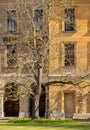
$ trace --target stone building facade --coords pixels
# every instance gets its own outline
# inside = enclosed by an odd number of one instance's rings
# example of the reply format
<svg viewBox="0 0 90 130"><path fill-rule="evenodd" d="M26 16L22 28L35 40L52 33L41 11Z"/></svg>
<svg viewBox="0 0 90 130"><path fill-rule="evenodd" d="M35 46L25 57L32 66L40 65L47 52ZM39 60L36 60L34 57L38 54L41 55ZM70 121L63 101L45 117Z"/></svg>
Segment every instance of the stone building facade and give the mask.
<svg viewBox="0 0 90 130"><path fill-rule="evenodd" d="M30 49L27 45L28 42L32 39L37 36L39 37L39 36L45 40L45 37L47 40L48 34L48 23L46 20L46 12L47 8L45 4L42 0L37 1L35 0L0 0L0 49L0 118L9 117L30 117L31 115L32 103L32 99L28 96L14 100L16 101L9 99L7 101L7 97L8 87L11 86L11 90L13 91L13 89L17 89L17 85L23 84L22 90L28 87L34 80L34 79L28 65L28 63L32 63L31 62L30 60L32 56L30 55L31 53ZM45 92L43 93L42 91L40 102L40 115L43 116L45 115Z"/></svg>
<svg viewBox="0 0 90 130"><path fill-rule="evenodd" d="M59 81L63 81L64 83L62 84L52 85L49 88L49 108L50 116L54 118L67 118L86 119L90 118L90 67L90 16L90 1L88 0L52 0L50 11L49 32L50 43L49 54L50 59L49 60L49 79L50 81L54 80ZM73 84L63 84L67 81L71 81L75 83L77 85Z"/></svg>
<svg viewBox="0 0 90 130"><path fill-rule="evenodd" d="M40 100L40 116L43 117L47 114L52 118L69 118L82 119L86 119L90 118L90 75L89 77L90 69L90 17L89 19L90 11L90 0L52 0L52 3L50 5L49 16L47 21L47 16L48 12L46 4L41 0L0 0L0 60L0 118L11 117L28 117L32 116L32 99L28 96L21 98L18 100L7 100L7 96L8 88L10 85L12 90L17 88L18 85L23 85L20 87L24 90L28 89L29 85L34 81L34 79L27 63L31 63L30 58L31 60L31 51L27 44L30 40L31 43L33 38L37 36L47 40L48 38L48 21L49 19L49 40L50 44L49 49L49 69L48 80L44 72L44 80L55 81L62 81L62 84L50 85L49 90L49 108L47 108L48 104L47 103L48 98L45 94L45 90L43 90ZM69 81L72 82L65 83ZM47 104L47 106L44 105Z"/></svg>

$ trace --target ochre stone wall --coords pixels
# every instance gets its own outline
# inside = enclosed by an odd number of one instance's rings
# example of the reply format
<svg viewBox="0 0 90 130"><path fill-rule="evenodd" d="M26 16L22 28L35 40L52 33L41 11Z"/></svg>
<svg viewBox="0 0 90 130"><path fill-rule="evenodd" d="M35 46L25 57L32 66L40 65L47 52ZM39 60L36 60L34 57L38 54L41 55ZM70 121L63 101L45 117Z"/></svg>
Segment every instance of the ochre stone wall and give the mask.
<svg viewBox="0 0 90 130"><path fill-rule="evenodd" d="M90 1L85 1L75 0L77 1L72 0L71 2L61 2L61 5L59 0L59 2L53 1L55 2L51 4L50 13L50 18L49 27L50 31L49 33L50 41L50 45L49 49L50 49L49 54L50 58L49 63L49 80L55 80L62 81L72 80L76 78L76 83L78 78L78 82L80 81L78 77L78 76L87 75L88 78L80 80L83 81L80 85L80 87L67 84L68 85L59 86L59 84L54 86L50 86L49 91L49 105L51 117L55 117L56 118L58 114L56 113L60 113L59 114L58 118L63 118L68 117L68 119L70 115L67 116L67 112L69 111L69 107L65 108L68 103L68 106L70 102L74 102L72 108L74 105L73 111L73 115L70 117L79 118L90 118L90 104L89 106L90 102L88 99L90 90L89 82L90 82L89 72L90 73L90 47ZM65 42L69 43L67 42L75 43L75 66L71 66L71 67L64 66L64 53L65 55L64 44ZM64 31L64 9L67 8L75 8L75 31ZM69 103L69 100L71 95L72 96L74 101L70 101ZM88 113L84 116L80 116L84 114L82 113ZM69 95L69 92L70 96L68 96L67 97L67 93ZM74 77L71 80L70 77ZM59 95L61 97L58 97L58 93ZM57 106L57 102L59 102L58 104ZM88 81L88 86L87 84ZM76 115L74 114L77 113Z"/></svg>

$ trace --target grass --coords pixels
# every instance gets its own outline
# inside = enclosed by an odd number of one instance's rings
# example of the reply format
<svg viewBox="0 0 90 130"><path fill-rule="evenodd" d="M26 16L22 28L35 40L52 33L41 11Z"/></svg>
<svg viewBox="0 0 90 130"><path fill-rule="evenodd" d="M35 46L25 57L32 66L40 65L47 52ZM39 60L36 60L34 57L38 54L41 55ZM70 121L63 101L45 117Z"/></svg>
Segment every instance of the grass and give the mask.
<svg viewBox="0 0 90 130"><path fill-rule="evenodd" d="M0 125L0 130L89 130L90 128L90 122L82 122L70 121L66 121L52 120L51 121L45 120L34 120L36 121L29 120L27 123L23 122L22 123L20 122L16 123L18 122L12 122L14 123L8 122L1 122Z"/></svg>

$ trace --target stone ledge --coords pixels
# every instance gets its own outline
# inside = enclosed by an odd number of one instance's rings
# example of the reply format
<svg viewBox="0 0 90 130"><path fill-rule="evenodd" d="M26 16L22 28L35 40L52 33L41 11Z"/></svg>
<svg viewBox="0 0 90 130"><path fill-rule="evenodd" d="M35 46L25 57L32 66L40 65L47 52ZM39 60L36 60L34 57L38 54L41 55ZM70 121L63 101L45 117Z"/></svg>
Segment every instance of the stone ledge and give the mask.
<svg viewBox="0 0 90 130"><path fill-rule="evenodd" d="M49 115L50 118L59 119L64 119L65 118L65 114L63 113L54 112L50 113L50 117Z"/></svg>
<svg viewBox="0 0 90 130"><path fill-rule="evenodd" d="M31 113L25 112L20 112L19 114L19 118L28 118L30 114Z"/></svg>
<svg viewBox="0 0 90 130"><path fill-rule="evenodd" d="M86 120L90 119L90 113L84 113L80 114L78 113L74 113L73 115L73 119L77 119L84 120L85 119Z"/></svg>

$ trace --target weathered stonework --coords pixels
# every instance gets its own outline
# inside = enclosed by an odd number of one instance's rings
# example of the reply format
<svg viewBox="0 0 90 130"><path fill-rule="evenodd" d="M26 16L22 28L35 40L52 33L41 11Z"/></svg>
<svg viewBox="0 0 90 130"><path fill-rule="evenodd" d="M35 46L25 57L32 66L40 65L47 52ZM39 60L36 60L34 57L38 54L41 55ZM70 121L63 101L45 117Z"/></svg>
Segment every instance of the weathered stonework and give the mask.
<svg viewBox="0 0 90 130"><path fill-rule="evenodd" d="M5 86L9 83L18 84L24 84L22 89L26 91L26 88L28 91L28 86L31 85L34 80L33 75L28 67L23 65L24 64L27 62L29 63L31 58L29 54L31 53L27 46L28 40L25 39L33 39L35 35L41 36L40 33L44 39L46 37L46 33L48 37L48 23L46 20L46 9L47 7L42 2L42 0L37 1L35 0L0 0L0 12L3 12L1 13L0 14L0 118L3 118L7 116L14 117L15 115L18 117L30 117L30 96L25 96L17 101L16 102L10 101L6 102L6 105L4 99L5 90ZM41 33L37 32L34 35L34 10L36 10L39 9L43 10L43 25L45 25L45 26L44 30L43 28ZM10 67L9 67L7 62L8 60L8 52L7 45L16 45L17 47L17 62L18 66ZM14 13L16 10L16 15L14 18L16 19L17 25L17 31L15 32L10 32L9 27L7 27L11 25L8 25L9 20L8 15L10 11L11 14L12 10ZM15 26L12 26L12 31L14 27ZM12 112L12 107L14 107ZM44 80L47 80L47 76L46 79ZM14 104L15 102L16 106ZM20 85L20 87L19 90L21 87ZM10 114L11 111L11 116Z"/></svg>
<svg viewBox="0 0 90 130"><path fill-rule="evenodd" d="M57 119L65 119L65 114L63 113L52 112L50 115L51 120L52 118Z"/></svg>

